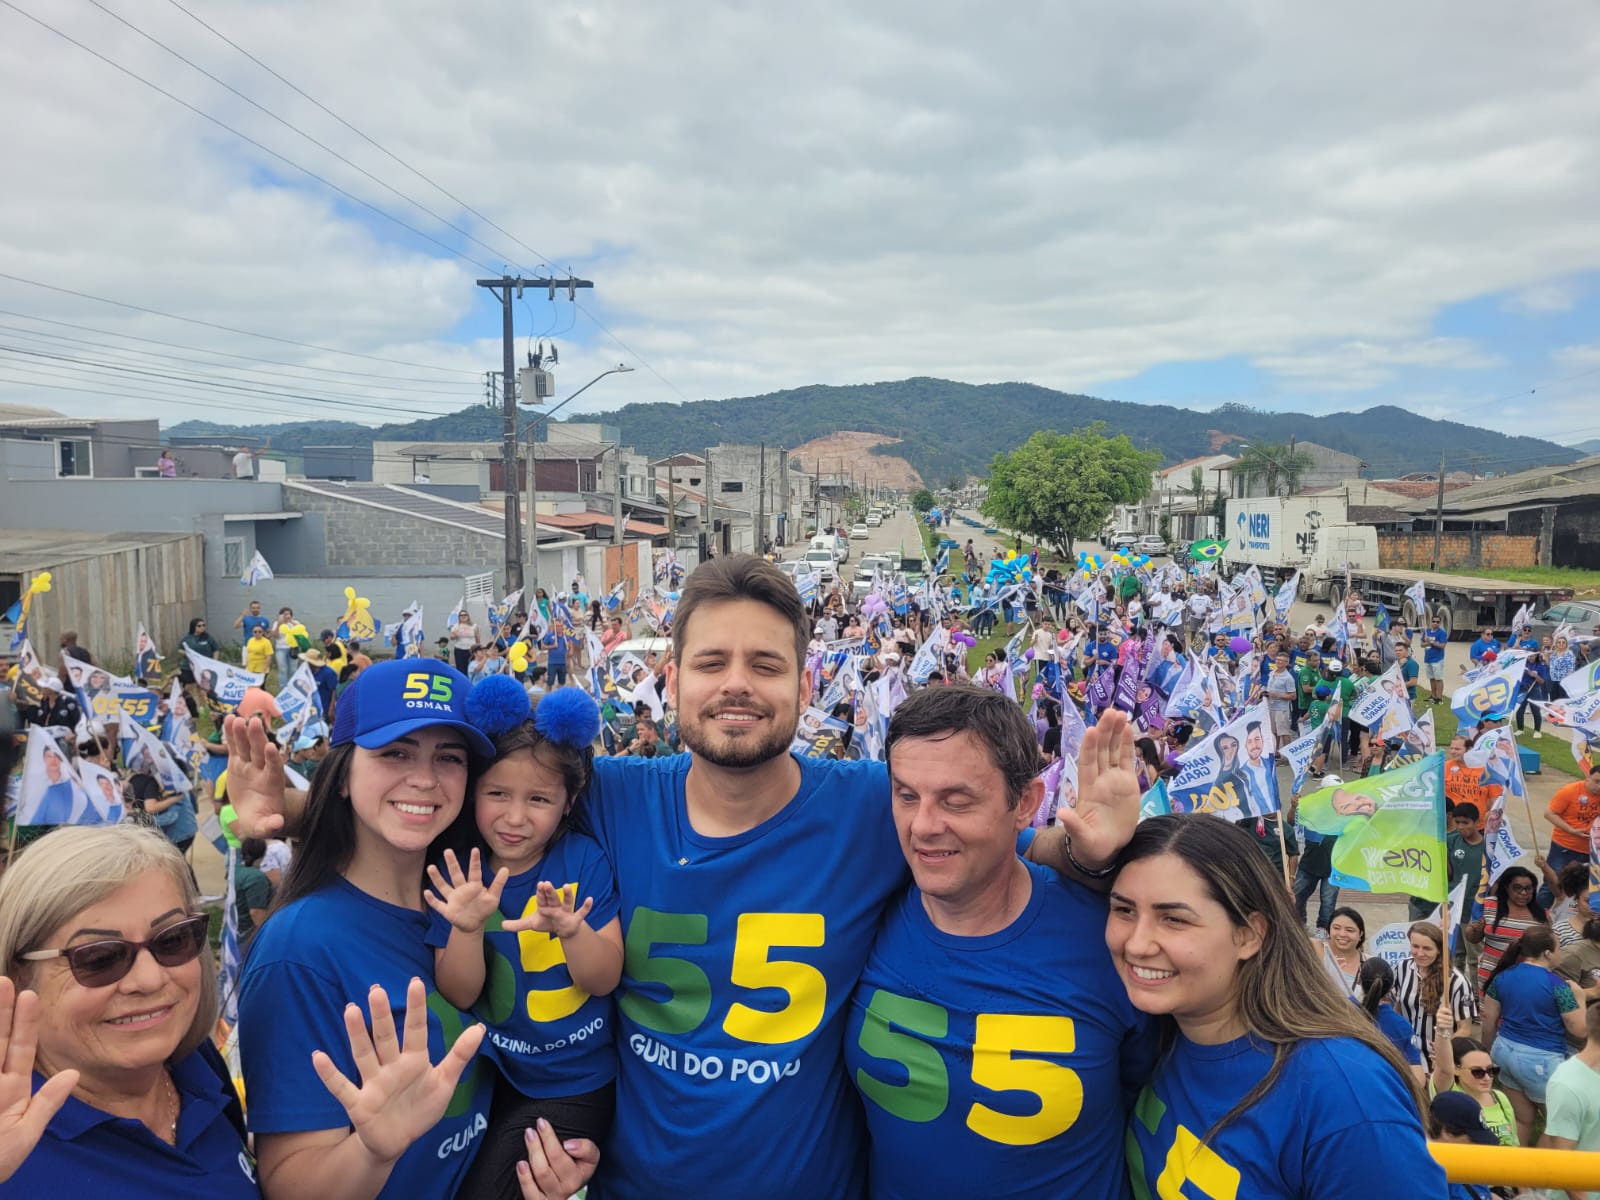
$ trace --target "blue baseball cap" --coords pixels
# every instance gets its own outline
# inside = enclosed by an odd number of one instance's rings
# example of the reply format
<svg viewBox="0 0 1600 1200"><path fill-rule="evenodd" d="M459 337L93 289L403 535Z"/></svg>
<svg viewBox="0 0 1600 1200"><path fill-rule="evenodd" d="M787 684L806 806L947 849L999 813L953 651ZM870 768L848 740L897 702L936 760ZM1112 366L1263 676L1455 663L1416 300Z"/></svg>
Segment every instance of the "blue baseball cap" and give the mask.
<svg viewBox="0 0 1600 1200"><path fill-rule="evenodd" d="M361 671L338 699L330 743L333 747L351 743L367 749L377 749L420 729L441 725L462 731L474 753L484 757L494 756L493 742L466 717L466 701L471 685L466 676L441 660L429 658L407 658L381 661Z"/></svg>

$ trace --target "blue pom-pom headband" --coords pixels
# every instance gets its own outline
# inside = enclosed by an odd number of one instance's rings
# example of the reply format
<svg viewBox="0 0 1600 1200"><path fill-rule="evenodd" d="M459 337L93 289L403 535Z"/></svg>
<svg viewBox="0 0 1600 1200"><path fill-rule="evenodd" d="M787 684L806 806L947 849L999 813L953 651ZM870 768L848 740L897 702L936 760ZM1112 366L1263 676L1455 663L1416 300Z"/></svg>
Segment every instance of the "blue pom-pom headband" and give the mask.
<svg viewBox="0 0 1600 1200"><path fill-rule="evenodd" d="M468 720L491 739L500 737L532 716L534 727L548 741L580 750L588 748L599 735L602 723L599 707L584 689L574 686L561 687L544 696L535 711L524 688L508 675L493 675L480 680L469 692L465 707Z"/></svg>

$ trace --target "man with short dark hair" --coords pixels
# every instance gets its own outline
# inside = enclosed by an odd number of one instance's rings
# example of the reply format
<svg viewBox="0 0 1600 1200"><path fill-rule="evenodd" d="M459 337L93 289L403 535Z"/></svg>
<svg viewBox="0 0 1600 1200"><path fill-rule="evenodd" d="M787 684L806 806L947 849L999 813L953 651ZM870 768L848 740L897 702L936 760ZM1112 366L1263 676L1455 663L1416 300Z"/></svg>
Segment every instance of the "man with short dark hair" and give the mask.
<svg viewBox="0 0 1600 1200"><path fill-rule="evenodd" d="M1017 841L1044 799L1035 732L1017 704L985 689L962 685L920 691L897 707L888 731L888 760L895 829L913 882L888 911L854 995L845 1041L846 1070L862 1097L870 1139L869 1178L895 1182L874 1194L912 1195L1115 1196L1123 1192L1124 1079L1144 1079L1157 1050L1146 1019L1131 1007L1100 936L1108 912L1105 899L1017 856ZM993 1066L1012 1057L1035 1062L1029 1077L1001 1084ZM991 1107L996 1089L1029 1093L1026 1103ZM1054 1061L1069 1054L1071 1070Z"/></svg>
<svg viewBox="0 0 1600 1200"><path fill-rule="evenodd" d="M813 687L804 659L812 623L789 577L774 565L745 554L702 562L686 581L676 608L666 686L688 754L667 758L597 757L587 802L591 827L615 872L625 944L624 973L616 995L618 1067L615 1131L589 1194L596 1200L667 1200L716 1194L778 1200L862 1200L868 1190L859 1164L865 1148L860 1109L840 1064L849 1000L886 909L905 889L887 773L883 763L798 759L788 751ZM1114 711L1083 736L1078 803L1027 843L1028 858L1086 878L1105 878L1137 823L1140 797L1129 718ZM229 721L230 789L244 834L274 827L279 812L296 821L303 797L284 795L282 776L263 766L241 723Z"/></svg>

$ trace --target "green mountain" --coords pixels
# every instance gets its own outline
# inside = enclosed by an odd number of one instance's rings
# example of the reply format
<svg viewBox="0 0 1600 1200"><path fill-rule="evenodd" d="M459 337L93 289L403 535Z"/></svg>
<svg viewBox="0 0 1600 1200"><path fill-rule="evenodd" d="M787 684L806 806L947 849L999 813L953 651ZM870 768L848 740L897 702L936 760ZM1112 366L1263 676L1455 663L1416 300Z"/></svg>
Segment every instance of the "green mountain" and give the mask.
<svg viewBox="0 0 1600 1200"><path fill-rule="evenodd" d="M1585 455L1591 455L1600 454L1600 439L1592 439L1575 445L1571 448Z"/></svg>
<svg viewBox="0 0 1600 1200"><path fill-rule="evenodd" d="M1510 436L1460 423L1428 419L1392 406L1321 416L1261 411L1229 403L1211 411L1105 400L1021 383L975 385L927 378L850 386L811 386L758 396L682 403L634 404L573 420L601 420L621 427L625 440L652 458L727 442L795 446L826 433L850 429L901 438L880 451L907 459L926 479L937 482L987 468L996 453L1011 450L1038 429L1068 430L1098 422L1174 462L1253 441L1312 442L1361 457L1375 479L1437 469L1442 450L1449 468L1499 472L1574 461L1580 452L1542 439ZM205 433L259 433L273 429L273 447L291 450L332 440L359 444L375 440L497 440L500 416L481 404L449 416L374 429L337 422L318 422L315 435L299 436L309 426L280 426L235 430L207 426ZM182 435L197 423L189 422L171 431Z"/></svg>

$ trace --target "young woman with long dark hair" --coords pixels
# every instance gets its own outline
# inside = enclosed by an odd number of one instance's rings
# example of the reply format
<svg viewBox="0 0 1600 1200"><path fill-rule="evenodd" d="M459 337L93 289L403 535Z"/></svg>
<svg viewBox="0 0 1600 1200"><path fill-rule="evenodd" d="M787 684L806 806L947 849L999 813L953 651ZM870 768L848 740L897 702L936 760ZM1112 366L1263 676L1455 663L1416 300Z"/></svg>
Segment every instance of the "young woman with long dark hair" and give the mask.
<svg viewBox="0 0 1600 1200"><path fill-rule="evenodd" d="M1142 821L1121 856L1112 886L1106 939L1133 1006L1160 1018L1162 1053L1130 1123L1130 1169L1143 1192L1173 1196L1189 1182L1197 1193L1273 1198L1369 1198L1376 1178L1393 1195L1442 1196L1447 1188L1443 1172L1427 1153L1420 1104L1405 1063L1389 1042L1330 979L1301 929L1284 886L1248 833L1209 816L1161 816Z"/></svg>

